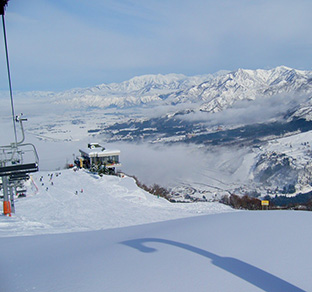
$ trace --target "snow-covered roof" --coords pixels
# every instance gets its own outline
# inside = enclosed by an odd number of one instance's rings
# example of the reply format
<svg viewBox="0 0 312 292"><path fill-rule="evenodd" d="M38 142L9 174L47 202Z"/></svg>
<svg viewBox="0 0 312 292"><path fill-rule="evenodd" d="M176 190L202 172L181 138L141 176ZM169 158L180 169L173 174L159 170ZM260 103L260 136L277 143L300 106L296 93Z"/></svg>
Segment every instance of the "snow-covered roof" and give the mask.
<svg viewBox="0 0 312 292"><path fill-rule="evenodd" d="M79 149L82 155L86 155L89 157L102 157L111 156L120 155L120 150L114 150L104 149L106 148L97 143L90 143L89 145L88 143L88 148L85 148Z"/></svg>

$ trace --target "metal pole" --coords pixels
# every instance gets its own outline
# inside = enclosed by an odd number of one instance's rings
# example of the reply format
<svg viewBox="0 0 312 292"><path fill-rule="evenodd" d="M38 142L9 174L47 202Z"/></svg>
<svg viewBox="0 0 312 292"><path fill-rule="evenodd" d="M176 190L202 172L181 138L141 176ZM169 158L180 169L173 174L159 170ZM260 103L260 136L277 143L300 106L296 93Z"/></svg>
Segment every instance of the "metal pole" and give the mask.
<svg viewBox="0 0 312 292"><path fill-rule="evenodd" d="M3 33L4 37L5 49L6 56L7 70L9 86L10 95L11 103L11 108L13 124L15 140L15 147L17 147L17 134L15 122L15 116L14 109L13 96L12 87L10 70L9 61L8 48L6 34L5 21L4 14L2 14Z"/></svg>
<svg viewBox="0 0 312 292"><path fill-rule="evenodd" d="M3 193L4 197L4 201L8 201L8 196L9 198L8 192L8 188L7 177L5 176L2 177Z"/></svg>
<svg viewBox="0 0 312 292"><path fill-rule="evenodd" d="M14 189L12 185L9 186L10 194L11 210L12 213L15 213L15 209L14 198Z"/></svg>

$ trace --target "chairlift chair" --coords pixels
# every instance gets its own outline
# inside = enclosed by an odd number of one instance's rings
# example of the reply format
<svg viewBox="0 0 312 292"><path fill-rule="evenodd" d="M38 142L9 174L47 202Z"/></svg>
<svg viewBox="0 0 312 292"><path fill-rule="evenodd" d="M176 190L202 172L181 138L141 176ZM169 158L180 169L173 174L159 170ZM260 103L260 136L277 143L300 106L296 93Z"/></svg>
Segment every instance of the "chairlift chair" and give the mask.
<svg viewBox="0 0 312 292"><path fill-rule="evenodd" d="M5 25L5 17L4 19L5 9L9 0L0 0L0 14L2 18L3 31L4 39L6 60L9 86L11 103L12 116L15 138L15 142L7 146L0 146L0 176L2 179L2 187L4 196L3 201L3 213L6 215L11 215L11 205L14 213L14 193L12 189L15 182L27 177L28 173L34 172L38 171L39 158L35 146L30 143L23 143L25 139L25 136L22 122L27 120L21 116L15 117L10 71L8 50ZM29 147L34 156L33 161L25 163L24 160L24 154L29 151ZM16 126L15 122L19 122L22 132L22 139L19 143L17 140ZM11 202L10 206L9 195Z"/></svg>
<svg viewBox="0 0 312 292"><path fill-rule="evenodd" d="M3 213L6 215L11 215L11 212L15 213L14 198L14 191L13 191L20 182L29 178L29 173L35 172L39 170L39 159L37 151L34 145L30 143L23 143L25 139L25 136L23 127L22 122L27 119L21 118L16 118L16 122L20 123L22 133L22 137L21 141L4 146L0 146L0 153L2 157L0 161L0 177L2 178L3 200ZM24 156L27 152L32 154L32 160L25 162L24 160Z"/></svg>
<svg viewBox="0 0 312 292"><path fill-rule="evenodd" d="M0 146L0 154L4 157L1 161L0 173L0 177L7 176L11 176L35 172L39 170L39 157L37 151L35 147L32 143L23 143L25 139L25 135L22 122L28 119L16 117L16 121L20 123L21 130L22 134L22 138L21 141L5 146ZM24 164L24 153L32 153L32 161Z"/></svg>

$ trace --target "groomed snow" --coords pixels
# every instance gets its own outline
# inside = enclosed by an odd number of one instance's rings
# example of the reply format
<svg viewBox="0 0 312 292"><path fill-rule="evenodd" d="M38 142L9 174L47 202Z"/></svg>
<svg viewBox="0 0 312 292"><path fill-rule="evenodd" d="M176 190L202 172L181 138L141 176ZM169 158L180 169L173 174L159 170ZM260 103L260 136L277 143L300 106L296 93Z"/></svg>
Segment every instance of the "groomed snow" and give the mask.
<svg viewBox="0 0 312 292"><path fill-rule="evenodd" d="M1 274L0 291L12 292L27 291L64 291L68 292L139 291L159 292L172 291L186 292L193 291L311 291L312 283L311 277L312 235L309 229L312 223L311 212L279 211L232 211L227 207L216 203L190 204L172 204L138 189L131 178L121 178L106 176L100 178L84 171L62 170L61 174L41 172L32 176L36 185L29 184L29 197L16 201L16 214L11 217L0 216L1 245L0 256ZM44 182L39 182L42 175Z"/></svg>
<svg viewBox="0 0 312 292"><path fill-rule="evenodd" d="M311 250L312 238L308 229L311 224L311 214L303 212L237 212L200 216L136 226L96 231L48 235L9 237L1 239L1 291L66 291L81 292L90 291L94 292L113 291L163 291L198 291L273 291L293 291L311 291Z"/></svg>

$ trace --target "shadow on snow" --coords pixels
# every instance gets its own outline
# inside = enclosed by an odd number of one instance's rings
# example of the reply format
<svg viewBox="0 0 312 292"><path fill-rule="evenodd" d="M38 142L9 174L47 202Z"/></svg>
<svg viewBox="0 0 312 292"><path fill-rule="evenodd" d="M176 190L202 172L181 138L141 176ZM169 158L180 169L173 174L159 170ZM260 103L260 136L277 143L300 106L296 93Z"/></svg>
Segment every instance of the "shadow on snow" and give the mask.
<svg viewBox="0 0 312 292"><path fill-rule="evenodd" d="M149 243L152 242L157 243L161 243L181 248L205 257L211 259L213 264L218 267L236 276L265 291L269 292L284 291L303 292L303 290L282 279L254 266L234 258L228 257L222 257L208 251L195 247L191 245L178 242L170 240L155 238L143 238L139 239L125 241L120 243L146 253L151 253L157 251L157 249L145 246L145 243Z"/></svg>

